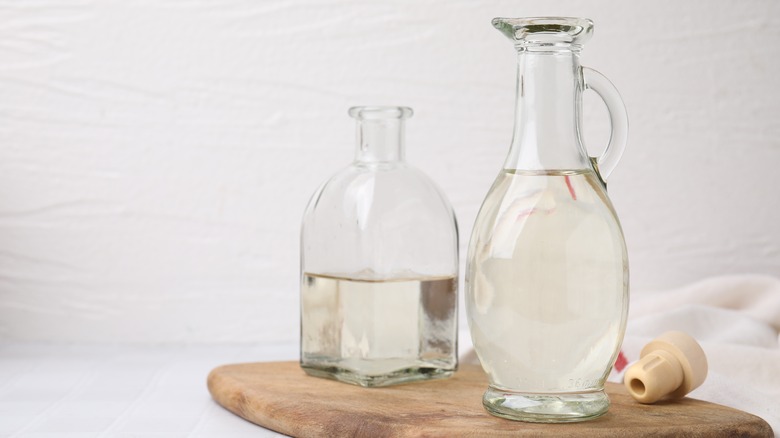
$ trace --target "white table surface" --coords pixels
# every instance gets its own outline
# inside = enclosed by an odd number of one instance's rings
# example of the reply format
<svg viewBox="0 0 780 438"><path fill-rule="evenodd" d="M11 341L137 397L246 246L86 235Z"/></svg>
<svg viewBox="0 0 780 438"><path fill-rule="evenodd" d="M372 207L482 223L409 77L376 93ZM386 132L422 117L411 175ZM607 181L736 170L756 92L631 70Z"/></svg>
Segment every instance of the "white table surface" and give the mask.
<svg viewBox="0 0 780 438"><path fill-rule="evenodd" d="M222 346L162 346L19 344L0 343L0 437L72 438L93 437L274 437L284 436L245 421L222 408L212 400L206 386L206 378L210 370L222 364L259 361L298 360L298 345Z"/></svg>

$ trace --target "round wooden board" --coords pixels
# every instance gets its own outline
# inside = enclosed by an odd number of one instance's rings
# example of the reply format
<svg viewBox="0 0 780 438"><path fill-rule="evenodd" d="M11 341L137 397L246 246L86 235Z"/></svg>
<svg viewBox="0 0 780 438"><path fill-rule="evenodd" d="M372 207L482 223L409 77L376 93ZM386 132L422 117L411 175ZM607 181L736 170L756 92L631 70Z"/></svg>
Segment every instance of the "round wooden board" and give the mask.
<svg viewBox="0 0 780 438"><path fill-rule="evenodd" d="M216 402L242 418L272 430L296 437L459 437L549 436L560 437L584 436L593 437L685 436L690 437L773 437L771 427L759 417L727 407L688 398L646 406L635 402L620 385L608 383L607 390L612 402L609 413L596 420L565 424L539 424L510 421L491 416L482 408L481 399L488 380L479 366L463 365L453 378L381 388L364 388L306 375L296 362L269 362L228 365L216 368L208 375L208 388Z"/></svg>

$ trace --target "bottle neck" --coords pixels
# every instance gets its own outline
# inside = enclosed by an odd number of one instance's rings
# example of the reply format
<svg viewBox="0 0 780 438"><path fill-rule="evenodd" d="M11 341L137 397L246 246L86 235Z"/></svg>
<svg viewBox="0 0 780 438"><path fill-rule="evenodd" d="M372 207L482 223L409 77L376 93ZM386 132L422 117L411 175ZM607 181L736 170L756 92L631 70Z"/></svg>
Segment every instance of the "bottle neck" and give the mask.
<svg viewBox="0 0 780 438"><path fill-rule="evenodd" d="M567 170L589 168L590 164L581 142L579 133L582 83L578 55L577 51L567 49L545 50L535 51L531 48L519 48L516 99L515 123L511 148L504 167L508 169L531 170Z"/></svg>
<svg viewBox="0 0 780 438"><path fill-rule="evenodd" d="M404 150L404 120L401 118L380 118L378 119L368 119L358 120L357 125L357 147L354 161L368 163L403 161L405 157Z"/></svg>

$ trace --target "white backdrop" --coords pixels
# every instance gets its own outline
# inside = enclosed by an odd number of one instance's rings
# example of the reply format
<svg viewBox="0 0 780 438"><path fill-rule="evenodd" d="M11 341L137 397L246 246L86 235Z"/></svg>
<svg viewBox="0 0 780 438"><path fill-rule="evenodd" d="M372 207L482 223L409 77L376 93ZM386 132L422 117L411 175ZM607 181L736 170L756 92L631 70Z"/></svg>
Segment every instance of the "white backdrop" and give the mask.
<svg viewBox="0 0 780 438"><path fill-rule="evenodd" d="M622 221L631 259L632 288L637 295L719 274L753 272L780 275L780 84L780 3L773 1L491 1L300 1L296 0L96 1L21 0L0 2L0 340L178 342L293 342L298 336L298 237L300 218L309 196L323 180L351 160L354 146L353 123L345 111L355 104L396 104L412 106L417 114L408 122L408 159L435 179L450 197L460 221L462 256L480 203L503 161L512 132L515 62L511 43L489 25L494 16L573 15L595 20L595 36L584 48L582 63L606 74L622 92L631 120L630 144L610 183L610 194ZM605 111L595 96L586 97L586 134L594 154L608 132Z"/></svg>

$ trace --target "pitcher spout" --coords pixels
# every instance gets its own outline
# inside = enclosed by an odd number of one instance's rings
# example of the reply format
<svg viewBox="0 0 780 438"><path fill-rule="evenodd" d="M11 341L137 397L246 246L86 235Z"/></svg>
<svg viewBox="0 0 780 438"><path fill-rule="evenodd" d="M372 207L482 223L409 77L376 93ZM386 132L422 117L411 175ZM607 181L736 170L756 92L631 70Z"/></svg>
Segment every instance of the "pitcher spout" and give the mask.
<svg viewBox="0 0 780 438"><path fill-rule="evenodd" d="M590 19L584 18L558 17L512 18L499 18L492 19L493 26L514 42L518 49L531 48L553 50L557 48L568 48L576 50L592 36L593 30L593 23Z"/></svg>

